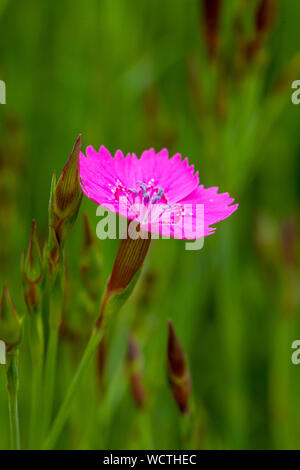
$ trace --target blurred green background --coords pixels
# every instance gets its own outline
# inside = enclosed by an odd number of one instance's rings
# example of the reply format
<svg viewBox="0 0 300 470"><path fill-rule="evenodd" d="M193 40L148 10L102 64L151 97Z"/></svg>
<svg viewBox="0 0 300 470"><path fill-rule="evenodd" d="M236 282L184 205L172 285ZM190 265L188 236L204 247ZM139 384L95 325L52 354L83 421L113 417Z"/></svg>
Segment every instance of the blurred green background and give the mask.
<svg viewBox="0 0 300 470"><path fill-rule="evenodd" d="M154 242L146 261L143 275L131 299L110 328L104 371L96 362L87 372L57 448L94 449L178 449L188 447L204 449L300 448L300 367L291 363L291 343L300 337L299 302L299 237L300 157L299 108L291 102L291 82L300 78L299 1L202 0L63 0L59 2L32 0L0 0L0 79L7 83L6 105L0 105L0 241L1 283L7 282L18 311L26 312L21 287L20 260L22 251L27 248L32 218L36 219L40 240L47 238L47 209L52 172L62 170L78 134L82 133L83 147L104 145L113 152L118 149L139 154L145 149L167 147L171 153L180 152L199 168L201 183L228 191L241 206L230 219L218 224L216 233L206 239L202 251L186 251L184 241L162 240ZM69 286L64 309L64 326L69 334L61 334L56 378L55 410L63 397L91 327L91 310L98 310L99 301L87 310L83 308L85 292L79 277L80 248L83 234L82 213L88 212L94 231L98 221L95 204L84 198L79 218L67 243ZM175 329L187 355L192 379L193 418L181 417L171 394L166 372L167 320L173 318ZM125 357L129 330L133 332L141 350L140 372L147 396L145 409L139 409L131 394ZM31 364L26 339L20 353L20 413L22 446L26 448L30 402ZM0 371L0 449L9 447L7 397L3 366ZM99 241L104 261L103 282L109 274L118 244L117 240ZM186 443L184 429L190 418L194 437ZM99 300L104 285L99 286Z"/></svg>

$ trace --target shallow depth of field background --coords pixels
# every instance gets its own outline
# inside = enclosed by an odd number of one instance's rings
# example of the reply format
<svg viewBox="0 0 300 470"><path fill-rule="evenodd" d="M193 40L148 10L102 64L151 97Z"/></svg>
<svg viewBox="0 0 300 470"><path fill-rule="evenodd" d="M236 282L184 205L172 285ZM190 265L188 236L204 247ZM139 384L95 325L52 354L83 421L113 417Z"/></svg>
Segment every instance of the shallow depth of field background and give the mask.
<svg viewBox="0 0 300 470"><path fill-rule="evenodd" d="M291 103L291 82L300 78L299 29L300 5L298 0L278 1L275 18L266 19L255 28L256 1L224 0L217 39L204 32L203 24L209 25L202 13L202 2L195 0L66 0L55 2L0 0L0 78L7 83L7 105L0 105L0 284L6 281L19 311L26 312L21 290L20 256L28 244L31 220L35 217L41 241L47 237L47 207L52 172L62 170L78 134L82 133L83 148L90 144L98 148L102 143L113 152L118 149L140 153L149 147L168 148L171 154L179 151L199 169L201 183L230 192L240 205L239 210L229 219L218 224L216 233L206 239L202 251L186 251L184 241L164 240L154 242L133 296L109 329L108 354L101 379L96 361L88 370L72 409L72 414L57 444L57 448L92 449L178 449L187 446L182 439L184 424L171 395L166 374L167 318L171 317L188 357L192 379L195 439L189 445L198 449L300 448L300 367L291 363L292 341L300 339L299 210L300 108ZM56 378L55 409L59 406L87 338L92 321L83 308L84 290L80 282L79 269L83 211L87 212L95 230L98 221L95 204L85 198L79 218L66 245L70 279L64 314L65 330L61 336ZM147 394L145 410L137 409L130 392L125 356L129 330L134 333L143 354L142 375ZM20 415L22 444L26 447L30 402L31 366L27 343L23 342L20 358ZM0 449L9 447L7 398L3 366L0 371ZM117 240L99 241L104 258L103 283L108 276L118 244ZM104 286L99 284L99 300Z"/></svg>

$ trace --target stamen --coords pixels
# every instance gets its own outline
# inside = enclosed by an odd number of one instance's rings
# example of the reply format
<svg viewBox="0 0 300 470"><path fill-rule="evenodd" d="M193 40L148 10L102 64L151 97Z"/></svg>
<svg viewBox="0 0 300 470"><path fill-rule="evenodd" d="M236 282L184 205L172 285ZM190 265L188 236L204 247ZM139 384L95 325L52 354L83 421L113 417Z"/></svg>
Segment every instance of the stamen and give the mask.
<svg viewBox="0 0 300 470"><path fill-rule="evenodd" d="M146 192L143 192L143 198L146 203L148 203L150 199L150 195Z"/></svg>
<svg viewBox="0 0 300 470"><path fill-rule="evenodd" d="M136 182L140 184L142 190L142 194L143 198L146 203L149 202L150 198L150 195L147 193L146 186L143 182L138 181Z"/></svg>
<svg viewBox="0 0 300 470"><path fill-rule="evenodd" d="M159 188L159 189L156 195L152 198L151 203L155 203L157 201L161 199L164 193L164 189L163 188Z"/></svg>
<svg viewBox="0 0 300 470"><path fill-rule="evenodd" d="M139 183L142 189L142 190L146 192L146 187L145 183L141 182L142 181L137 181L137 183Z"/></svg>

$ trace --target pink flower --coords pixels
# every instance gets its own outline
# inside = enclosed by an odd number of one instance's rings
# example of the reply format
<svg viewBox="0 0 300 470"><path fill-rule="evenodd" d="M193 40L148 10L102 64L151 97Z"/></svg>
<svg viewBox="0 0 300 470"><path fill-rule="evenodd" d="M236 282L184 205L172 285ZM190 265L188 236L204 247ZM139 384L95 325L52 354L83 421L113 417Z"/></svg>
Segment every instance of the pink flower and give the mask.
<svg viewBox="0 0 300 470"><path fill-rule="evenodd" d="M98 152L91 146L87 146L86 155L80 153L80 174L82 185L82 189L86 196L98 204L129 219L138 221L142 230L174 238L191 239L201 238L214 232L215 228L210 226L228 217L237 210L238 204L232 205L234 199L230 198L229 193L218 193L218 187L205 188L199 184L198 172L194 173L194 166L190 166L187 157L182 161L180 153L169 158L168 150L164 149L157 153L152 149L144 151L139 159L134 153L124 156L122 151L118 150L113 157L103 145Z"/></svg>

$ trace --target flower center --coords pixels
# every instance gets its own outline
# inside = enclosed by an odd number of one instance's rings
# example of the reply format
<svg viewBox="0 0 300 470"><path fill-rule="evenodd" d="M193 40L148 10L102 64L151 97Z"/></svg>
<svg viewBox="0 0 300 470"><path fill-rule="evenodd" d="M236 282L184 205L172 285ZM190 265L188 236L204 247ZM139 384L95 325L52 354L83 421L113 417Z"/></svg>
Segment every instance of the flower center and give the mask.
<svg viewBox="0 0 300 470"><path fill-rule="evenodd" d="M147 204L151 201L152 205L153 204L161 200L162 200L164 193L164 189L162 188L158 188L158 189L151 184L152 180L150 180L148 184L148 186L144 183L140 181L137 181L137 184L139 184L142 192L142 199L145 204ZM129 192L130 191L134 194L139 194L139 191L135 189L129 188Z"/></svg>
<svg viewBox="0 0 300 470"><path fill-rule="evenodd" d="M142 181L136 181L136 188L127 188L122 184L120 180L117 180L115 186L110 188L113 195L112 199L116 202L121 203L123 207L126 205L133 216L142 223L146 220L147 216L154 223L170 224L172 225L178 222L183 214L183 206L179 204L169 204L165 194L164 188L160 187L153 178L146 183Z"/></svg>
<svg viewBox="0 0 300 470"><path fill-rule="evenodd" d="M117 178L115 186L110 188L113 195L113 200L118 201L122 197L126 197L131 205L138 202L148 205L149 203L154 204L158 202L162 203L167 204L167 200L164 194L164 189L156 185L154 179L149 180L147 184L141 181L136 181L136 186L139 186L139 189L131 188L127 188L123 185L119 179Z"/></svg>

